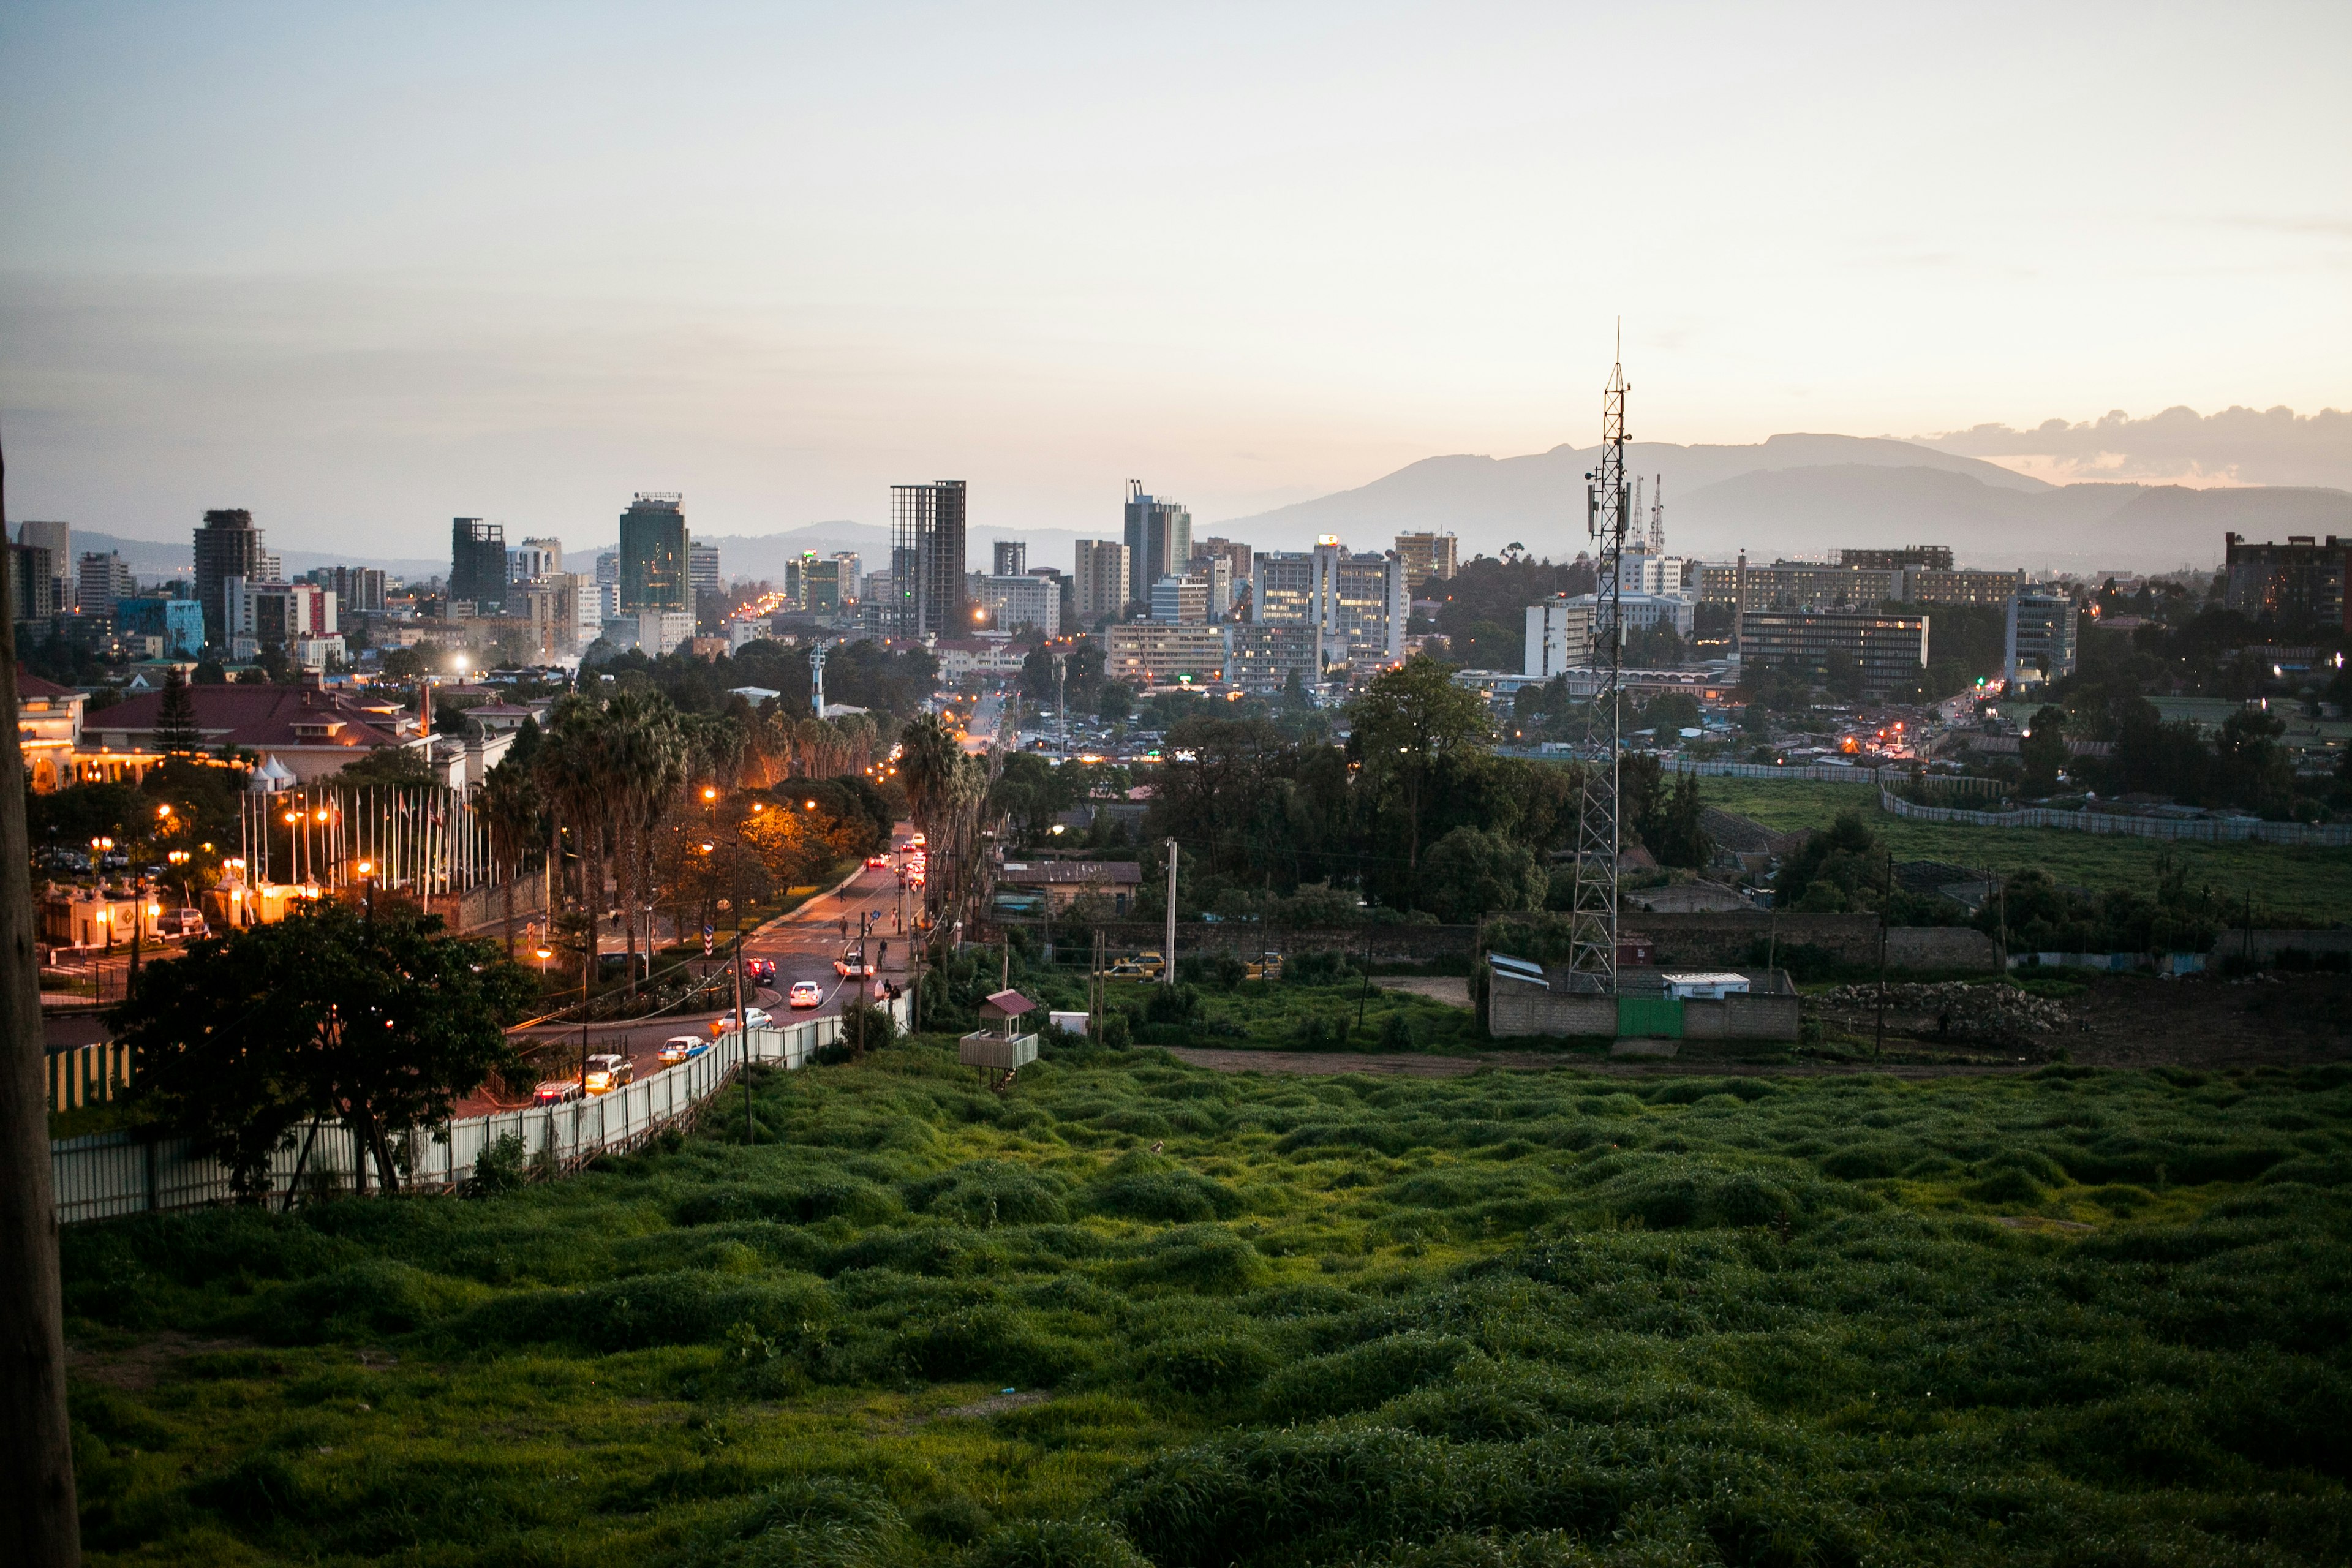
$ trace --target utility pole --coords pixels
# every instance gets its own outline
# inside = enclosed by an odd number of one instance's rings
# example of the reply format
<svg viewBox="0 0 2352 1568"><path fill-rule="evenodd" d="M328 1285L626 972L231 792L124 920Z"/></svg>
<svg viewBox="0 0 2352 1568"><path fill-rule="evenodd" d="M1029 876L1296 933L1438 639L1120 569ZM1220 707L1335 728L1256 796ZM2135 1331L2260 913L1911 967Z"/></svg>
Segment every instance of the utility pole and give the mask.
<svg viewBox="0 0 2352 1568"><path fill-rule="evenodd" d="M1162 984L1173 986L1175 980L1176 911L1179 845L1172 837L1165 841L1168 853Z"/></svg>
<svg viewBox="0 0 2352 1568"><path fill-rule="evenodd" d="M47 1122L25 792L14 783L25 775L19 736L12 560L0 550L0 778L9 782L0 792L0 1560L26 1568L73 1568L82 1561L67 1406L60 1276Z"/></svg>

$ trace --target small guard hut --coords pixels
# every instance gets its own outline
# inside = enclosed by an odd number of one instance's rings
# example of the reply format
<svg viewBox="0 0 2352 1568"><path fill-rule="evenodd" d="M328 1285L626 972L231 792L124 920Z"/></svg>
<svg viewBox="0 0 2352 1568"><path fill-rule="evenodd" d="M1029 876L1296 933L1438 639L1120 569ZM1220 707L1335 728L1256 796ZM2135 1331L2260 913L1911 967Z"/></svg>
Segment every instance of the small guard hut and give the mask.
<svg viewBox="0 0 2352 1568"><path fill-rule="evenodd" d="M1016 991L1007 989L989 995L979 1007L983 1027L960 1037L960 1062L980 1068L984 1082L1000 1094L1010 1087L1019 1068L1036 1060L1037 1035L1020 1032L1023 1020L1036 1010L1034 1004Z"/></svg>

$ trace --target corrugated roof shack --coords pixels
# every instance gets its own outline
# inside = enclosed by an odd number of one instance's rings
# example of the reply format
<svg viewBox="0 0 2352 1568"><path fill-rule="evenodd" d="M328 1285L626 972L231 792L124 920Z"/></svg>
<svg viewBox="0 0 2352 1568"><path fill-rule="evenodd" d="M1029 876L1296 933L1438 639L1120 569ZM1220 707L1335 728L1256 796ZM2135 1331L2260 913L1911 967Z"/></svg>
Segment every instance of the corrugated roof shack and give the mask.
<svg viewBox="0 0 2352 1568"><path fill-rule="evenodd" d="M1565 965L1544 966L1500 954L1490 954L1489 1032L1496 1037L1608 1038L1612 1040L1795 1041L1799 1037L1801 1004L1784 970L1739 970L1748 991L1709 997L1672 995L1663 972L1654 969L1620 970L1620 995L1596 995L1573 990ZM1645 1054L1672 1055L1671 1048L1651 1047Z"/></svg>

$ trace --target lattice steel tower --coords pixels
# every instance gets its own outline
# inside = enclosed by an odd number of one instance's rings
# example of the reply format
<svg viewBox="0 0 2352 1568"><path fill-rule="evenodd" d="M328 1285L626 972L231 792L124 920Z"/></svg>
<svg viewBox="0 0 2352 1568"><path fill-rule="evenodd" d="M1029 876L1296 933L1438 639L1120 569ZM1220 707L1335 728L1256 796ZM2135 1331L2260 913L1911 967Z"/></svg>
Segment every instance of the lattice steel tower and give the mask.
<svg viewBox="0 0 2352 1568"><path fill-rule="evenodd" d="M1621 838L1622 663L1623 645L1621 560L1629 530L1640 528L1625 468L1625 384L1621 353L1603 394L1601 466L1588 474L1588 533L1597 544L1596 587L1590 656L1598 679L1589 712L1586 775L1580 806L1571 922L1571 987L1612 995L1618 989L1618 859Z"/></svg>

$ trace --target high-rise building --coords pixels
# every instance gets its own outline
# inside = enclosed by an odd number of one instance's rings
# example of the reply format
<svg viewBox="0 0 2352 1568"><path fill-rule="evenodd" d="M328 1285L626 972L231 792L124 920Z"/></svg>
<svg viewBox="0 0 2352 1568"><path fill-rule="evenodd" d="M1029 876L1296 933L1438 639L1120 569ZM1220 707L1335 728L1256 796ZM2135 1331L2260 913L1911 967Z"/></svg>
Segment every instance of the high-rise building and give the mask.
<svg viewBox="0 0 2352 1568"><path fill-rule="evenodd" d="M688 574L689 586L694 595L717 595L723 590L719 547L715 543L689 542L688 549Z"/></svg>
<svg viewBox="0 0 2352 1568"><path fill-rule="evenodd" d="M1908 616L1863 610L1749 611L1741 616L1738 650L1744 671L1770 668L1812 680L1827 680L1836 662L1858 665L1863 693L1873 698L1903 691L1917 679L1928 660L1929 620L1926 616Z"/></svg>
<svg viewBox="0 0 2352 1568"><path fill-rule="evenodd" d="M381 615L385 612L388 585L387 573L383 569L341 566L335 566L327 573L322 584L333 589L341 611L352 615L368 614Z"/></svg>
<svg viewBox="0 0 2352 1568"><path fill-rule="evenodd" d="M502 523L491 523L478 518L457 517L452 523L452 563L448 595L451 603L471 603L477 615L492 616L503 611L508 584L508 560Z"/></svg>
<svg viewBox="0 0 2352 1568"><path fill-rule="evenodd" d="M1162 685L1203 684L1223 679L1228 654L1223 629L1213 626L1132 622L1110 626L1100 634L1106 651L1104 676L1139 689Z"/></svg>
<svg viewBox="0 0 2352 1568"><path fill-rule="evenodd" d="M120 637L152 638L157 656L168 658L194 658L201 654L205 639L202 606L193 600L150 597L120 598L115 606L116 631Z"/></svg>
<svg viewBox="0 0 2352 1568"><path fill-rule="evenodd" d="M1025 626L1048 638L1060 636L1060 595L1058 582L1053 578L1025 573L1011 574L992 574L982 578L978 600L990 629L1010 631Z"/></svg>
<svg viewBox="0 0 2352 1568"><path fill-rule="evenodd" d="M893 599L882 624L887 634L908 637L963 635L971 624L966 599L967 488L964 480L944 480L928 484L898 485L892 488L891 584Z"/></svg>
<svg viewBox="0 0 2352 1568"><path fill-rule="evenodd" d="M991 575L1010 576L1024 574L1028 571L1026 559L1027 546L1025 542L999 540L992 542L992 563Z"/></svg>
<svg viewBox="0 0 2352 1568"><path fill-rule="evenodd" d="M856 552L845 551L835 552L833 558L838 567L837 579L838 587L845 603L862 598L864 586L861 558Z"/></svg>
<svg viewBox="0 0 2352 1568"><path fill-rule="evenodd" d="M75 558L71 552L70 523L56 521L26 521L19 523L17 543L43 547L50 552L52 593L58 614L75 609L78 583L75 574Z"/></svg>
<svg viewBox="0 0 2352 1568"><path fill-rule="evenodd" d="M225 582L232 575L253 581L263 578L263 534L254 526L249 511L241 508L206 510L203 525L194 531L194 572L196 598L203 609L206 643L226 647L227 631L223 595Z"/></svg>
<svg viewBox="0 0 2352 1568"><path fill-rule="evenodd" d="M20 624L51 617L61 613L59 587L49 550L44 545L9 542L10 589L15 601L14 611Z"/></svg>
<svg viewBox="0 0 2352 1568"><path fill-rule="evenodd" d="M1326 535L1311 552L1262 552L1254 556L1250 618L1255 624L1310 626L1322 638L1321 663L1338 663L1363 654L1402 659L1409 610L1403 559L1396 552L1349 552L1335 536Z"/></svg>
<svg viewBox="0 0 2352 1568"><path fill-rule="evenodd" d="M1129 554L1127 603L1136 605L1148 604L1150 589L1161 577L1183 574L1192 558L1192 516L1181 503L1155 498L1142 491L1140 480L1129 480L1125 509L1124 537Z"/></svg>
<svg viewBox="0 0 2352 1568"><path fill-rule="evenodd" d="M618 551L601 552L595 558L593 578L598 585L612 587L617 591L620 581L620 559Z"/></svg>
<svg viewBox="0 0 2352 1568"><path fill-rule="evenodd" d="M1081 626L1091 626L1105 617L1120 614L1126 605L1130 571L1129 546L1119 542L1081 540L1076 542L1072 594L1075 616Z"/></svg>
<svg viewBox="0 0 2352 1568"><path fill-rule="evenodd" d="M1527 606L1522 674L1548 679L1589 661L1593 614L1592 595L1568 596L1563 594Z"/></svg>
<svg viewBox="0 0 2352 1568"><path fill-rule="evenodd" d="M297 640L334 636L339 632L336 601L332 592L310 583L256 582L234 575L224 582L224 605L227 644L235 657L247 658L267 646L289 649Z"/></svg>
<svg viewBox="0 0 2352 1568"><path fill-rule="evenodd" d="M2252 617L2352 630L2352 592L2347 592L2347 579L2352 579L2352 538L2327 537L2323 544L2314 536L2290 536L2284 544L2252 542L2234 532L2225 533L2224 606Z"/></svg>
<svg viewBox="0 0 2352 1568"><path fill-rule="evenodd" d="M1230 683L1250 691L1282 691L1294 676L1304 685L1314 685L1323 678L1318 649L1320 640L1314 628L1302 625L1267 625L1234 623L1221 626L1229 654L1223 678Z"/></svg>
<svg viewBox="0 0 2352 1568"><path fill-rule="evenodd" d="M682 510L682 495L671 492L638 492L620 519L618 598L623 614L642 610L691 611L691 597L688 576L688 531Z"/></svg>
<svg viewBox="0 0 2352 1568"><path fill-rule="evenodd" d="M1404 563L1409 594L1419 596L1429 582L1451 580L1457 569L1457 540L1451 531L1402 533L1395 537L1395 550Z"/></svg>
<svg viewBox="0 0 2352 1568"><path fill-rule="evenodd" d="M1248 543L1213 536L1194 541L1192 547L1190 570L1198 574L1205 574L1207 561L1222 558L1227 562L1232 582L1237 586L1247 583L1250 577L1253 552Z"/></svg>
<svg viewBox="0 0 2352 1568"><path fill-rule="evenodd" d="M803 607L812 615L831 616L838 613L844 601L840 582L841 563L835 560L820 560L812 552L804 554L801 566Z"/></svg>
<svg viewBox="0 0 2352 1568"><path fill-rule="evenodd" d="M508 584L515 585L528 584L562 571L561 546L552 541L527 540L507 552Z"/></svg>
<svg viewBox="0 0 2352 1568"><path fill-rule="evenodd" d="M79 559L77 574L77 602L83 613L99 616L111 615L117 601L131 596L137 590L131 572L117 552L86 552Z"/></svg>
<svg viewBox="0 0 2352 1568"><path fill-rule="evenodd" d="M1161 624L1203 624L1209 620L1209 584L1201 577L1186 576L1164 576L1153 584L1150 601L1150 620Z"/></svg>
<svg viewBox="0 0 2352 1568"><path fill-rule="evenodd" d="M2076 605L2063 588L2033 588L2019 594L2008 602L2005 629L2005 675L2012 694L2029 672L2053 680L2073 673L2077 662L2079 614Z"/></svg>

